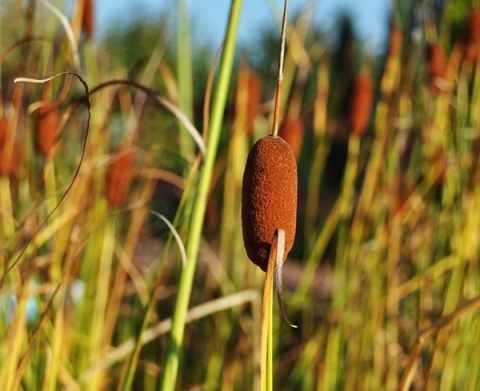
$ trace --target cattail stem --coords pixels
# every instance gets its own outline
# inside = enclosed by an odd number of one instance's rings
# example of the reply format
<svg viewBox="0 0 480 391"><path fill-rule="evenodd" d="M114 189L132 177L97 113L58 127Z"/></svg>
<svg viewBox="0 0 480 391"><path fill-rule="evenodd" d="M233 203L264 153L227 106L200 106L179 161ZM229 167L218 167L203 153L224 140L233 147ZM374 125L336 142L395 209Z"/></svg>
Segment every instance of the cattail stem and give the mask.
<svg viewBox="0 0 480 391"><path fill-rule="evenodd" d="M282 230L277 230L274 235L270 249L268 265L266 272L264 289L262 315L261 334L261 363L260 367L261 377L261 391L271 391L273 388L273 288L274 272L277 262L283 262L283 256L285 241L285 232Z"/></svg>
<svg viewBox="0 0 480 391"><path fill-rule="evenodd" d="M286 27L288 12L288 0L285 0L284 5L284 9L282 25L281 32L280 51L279 62L279 66L276 90L275 97L274 109L273 126L271 135L274 137L278 136L280 106L281 100L280 101L282 87L283 77L283 69L285 49L285 45Z"/></svg>

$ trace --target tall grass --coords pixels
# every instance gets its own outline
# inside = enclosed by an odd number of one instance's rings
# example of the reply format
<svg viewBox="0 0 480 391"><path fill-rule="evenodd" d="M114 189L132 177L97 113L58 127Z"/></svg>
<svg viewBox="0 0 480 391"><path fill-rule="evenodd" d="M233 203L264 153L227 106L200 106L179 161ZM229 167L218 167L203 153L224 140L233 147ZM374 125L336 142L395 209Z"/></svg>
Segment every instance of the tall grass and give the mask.
<svg viewBox="0 0 480 391"><path fill-rule="evenodd" d="M236 34L243 2L233 0L218 65L212 60L209 80L196 80L197 54L189 20L184 15L185 2L178 2L178 42L159 40L134 73L115 64L92 32L90 1L80 1L64 17L40 1L2 3L0 53L1 92L0 113L0 384L7 390L203 389L207 390L260 390L260 332L263 273L248 261L243 245L240 212L242 175L250 145L270 132L276 70L260 81L255 56L236 57ZM284 268L284 298L287 315L300 328L291 329L274 306L269 352L273 366L273 389L292 390L424 390L476 390L480 384L480 357L473 348L480 342L480 271L478 262L480 227L479 137L480 119L476 107L480 105L478 11L469 5L420 24L412 34L408 14L399 1L393 15L388 47L384 55L342 53L360 60L351 67L340 67L330 47L314 39L309 1L302 12L288 27L280 122L294 120L303 125L296 136L299 189L297 237ZM352 131L352 118L348 119L356 76L367 75L373 82L372 105L360 104L367 128ZM44 129L49 138L37 135L43 105L55 102L58 129ZM17 78L45 79L63 72L68 73L41 84L12 82ZM111 173L124 154L133 157L121 170L130 176ZM207 85L201 102L196 102L196 85ZM177 57L167 58L165 44L177 49ZM338 73L347 68L355 73Z"/></svg>

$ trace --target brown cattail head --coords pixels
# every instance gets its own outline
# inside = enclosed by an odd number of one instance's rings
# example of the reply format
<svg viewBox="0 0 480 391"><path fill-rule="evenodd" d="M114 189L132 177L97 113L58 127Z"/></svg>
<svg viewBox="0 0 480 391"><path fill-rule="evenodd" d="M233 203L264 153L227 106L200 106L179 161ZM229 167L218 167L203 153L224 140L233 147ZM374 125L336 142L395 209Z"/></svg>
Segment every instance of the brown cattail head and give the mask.
<svg viewBox="0 0 480 391"><path fill-rule="evenodd" d="M403 40L403 34L402 30L395 25L392 25L390 29L389 41L388 44L389 56L396 57L400 54L402 48Z"/></svg>
<svg viewBox="0 0 480 391"><path fill-rule="evenodd" d="M253 131L255 117L257 116L259 107L261 102L261 93L262 89L261 86L261 82L257 75L253 72L249 72L248 77L248 91L247 114L247 129L249 132Z"/></svg>
<svg viewBox="0 0 480 391"><path fill-rule="evenodd" d="M9 126L9 121L5 116L0 119L0 176L4 177L15 174L20 167L23 156L23 144L17 141L15 141L11 134L12 130Z"/></svg>
<svg viewBox="0 0 480 391"><path fill-rule="evenodd" d="M0 145L6 144L5 143L7 138L8 126L8 119L4 117L3 117L1 118L0 119Z"/></svg>
<svg viewBox="0 0 480 391"><path fill-rule="evenodd" d="M437 78L444 78L445 64L446 63L442 47L438 42L427 44L427 56L429 76L432 83Z"/></svg>
<svg viewBox="0 0 480 391"><path fill-rule="evenodd" d="M253 131L255 119L258 114L259 108L261 101L262 88L260 79L253 71L248 70L240 73L238 81L238 90L237 99L241 99L237 103L237 116L241 115L245 115L245 128L249 134ZM239 113L243 110L243 114Z"/></svg>
<svg viewBox="0 0 480 391"><path fill-rule="evenodd" d="M4 118L0 118L0 176L5 176L9 175L11 167L11 154L7 153L9 152L7 142L8 122L7 118L3 117Z"/></svg>
<svg viewBox="0 0 480 391"><path fill-rule="evenodd" d="M362 135L366 130L369 124L374 95L374 82L368 75L359 75L354 78L352 88L350 105L349 110L349 125L351 134Z"/></svg>
<svg viewBox="0 0 480 391"><path fill-rule="evenodd" d="M94 11L93 0L84 0L83 4L82 25L83 30L85 33L86 40L91 38L93 34L94 22Z"/></svg>
<svg viewBox="0 0 480 391"><path fill-rule="evenodd" d="M267 269L269 252L276 228L284 228L286 236L284 261L291 249L294 241L296 226L297 200L297 170L295 158L288 144L281 137L267 136L257 141L249 153L243 178L242 197L242 228L245 248L250 259L264 271Z"/></svg>
<svg viewBox="0 0 480 391"><path fill-rule="evenodd" d="M465 41L465 53L464 57L465 61L470 62L475 61L479 51L480 41L480 9L473 9L470 15L468 20Z"/></svg>
<svg viewBox="0 0 480 391"><path fill-rule="evenodd" d="M280 127L279 131L279 135L288 143L291 148L296 160L298 161L303 143L304 133L304 124L301 118L286 117L283 121Z"/></svg>
<svg viewBox="0 0 480 391"><path fill-rule="evenodd" d="M35 143L38 150L45 158L52 156L54 146L60 131L60 113L57 104L52 102L43 106L36 111Z"/></svg>
<svg viewBox="0 0 480 391"><path fill-rule="evenodd" d="M128 151L125 147L117 147L113 153L114 157L111 163L108 167L106 171L105 183L106 187L106 197L110 206L118 206L122 204L127 193L133 176L133 155L132 151Z"/></svg>

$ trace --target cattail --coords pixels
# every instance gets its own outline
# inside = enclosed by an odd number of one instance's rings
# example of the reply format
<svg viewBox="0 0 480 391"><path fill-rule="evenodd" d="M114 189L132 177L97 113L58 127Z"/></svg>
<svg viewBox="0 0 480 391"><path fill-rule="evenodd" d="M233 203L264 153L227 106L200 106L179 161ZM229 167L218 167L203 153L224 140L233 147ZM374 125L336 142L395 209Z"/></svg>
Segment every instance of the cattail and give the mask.
<svg viewBox="0 0 480 391"><path fill-rule="evenodd" d="M83 4L82 23L82 27L85 34L86 39L90 39L91 38L93 34L94 22L94 17L93 0L84 0Z"/></svg>
<svg viewBox="0 0 480 391"><path fill-rule="evenodd" d="M110 206L118 206L122 204L127 193L133 176L133 153L125 148L123 147L119 147L113 152L114 159L108 167L106 171L106 175L105 179L106 183L106 197Z"/></svg>
<svg viewBox="0 0 480 391"><path fill-rule="evenodd" d="M353 81L349 111L349 118L348 116L350 130L351 134L362 135L366 130L369 124L374 94L374 82L369 76L363 75L358 75Z"/></svg>
<svg viewBox="0 0 480 391"><path fill-rule="evenodd" d="M240 91L237 96L243 98L237 102L237 117L243 110L246 120L245 126L248 133L253 131L255 119L258 114L258 110L261 103L261 81L255 73L247 70L240 73L238 81L238 90Z"/></svg>
<svg viewBox="0 0 480 391"><path fill-rule="evenodd" d="M281 127L280 125L279 134L290 146L294 156L297 161L298 161L303 143L304 131L304 124L302 119L298 118L286 117L283 121Z"/></svg>
<svg viewBox="0 0 480 391"><path fill-rule="evenodd" d="M389 52L389 56L395 57L399 55L401 51L403 42L403 34L402 30L394 25L392 25L390 31L389 39L388 44Z"/></svg>
<svg viewBox="0 0 480 391"><path fill-rule="evenodd" d="M0 118L0 176L5 176L9 175L11 166L10 161L11 163L11 157L8 153L7 138L8 126L8 122L7 118L2 117L4 118Z"/></svg>
<svg viewBox="0 0 480 391"><path fill-rule="evenodd" d="M294 242L296 226L297 194L297 170L295 158L288 144L281 137L267 136L258 140L252 148L248 156L243 178L242 197L242 228L245 248L250 259L264 271L267 269L269 252L276 228L284 229L286 235L284 261Z"/></svg>
<svg viewBox="0 0 480 391"><path fill-rule="evenodd" d="M441 45L438 43L432 43L427 46L427 58L428 64L429 76L432 81L436 78L443 78L445 69L445 59L443 51Z"/></svg>
<svg viewBox="0 0 480 391"><path fill-rule="evenodd" d="M253 130L255 118L257 116L259 107L261 102L261 82L255 73L249 71L248 76L248 90L247 113L247 124L246 122L247 131L252 132Z"/></svg>
<svg viewBox="0 0 480 391"><path fill-rule="evenodd" d="M0 119L0 145L4 145L6 141L7 137L8 127L8 119L4 117L3 117L1 118Z"/></svg>
<svg viewBox="0 0 480 391"><path fill-rule="evenodd" d="M48 103L47 105L43 106L36 111L35 143L38 150L45 158L50 157L53 152L53 148L57 139L60 129L59 127L60 123L60 114L57 103Z"/></svg>
<svg viewBox="0 0 480 391"><path fill-rule="evenodd" d="M468 21L466 35L465 49L465 53L464 57L467 62L471 62L475 61L478 53L480 42L480 9L474 9L470 14Z"/></svg>

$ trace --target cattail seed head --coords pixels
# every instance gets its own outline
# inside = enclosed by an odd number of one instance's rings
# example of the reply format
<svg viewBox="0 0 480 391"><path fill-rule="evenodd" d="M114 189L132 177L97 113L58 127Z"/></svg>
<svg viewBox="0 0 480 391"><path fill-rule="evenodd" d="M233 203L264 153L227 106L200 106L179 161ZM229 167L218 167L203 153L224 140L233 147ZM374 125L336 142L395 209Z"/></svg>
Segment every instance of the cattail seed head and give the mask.
<svg viewBox="0 0 480 391"><path fill-rule="evenodd" d="M261 102L261 82L255 73L249 71L248 78L248 91L247 114L247 131L252 132L253 130L255 118L257 116L259 107Z"/></svg>
<svg viewBox="0 0 480 391"><path fill-rule="evenodd" d="M93 0L84 0L83 4L82 25L83 30L85 33L86 40L91 38L93 34L94 22L94 17Z"/></svg>
<svg viewBox="0 0 480 391"><path fill-rule="evenodd" d="M12 130L9 126L9 120L5 117L0 118L0 177L6 177L15 174L20 168L23 157L23 144L15 140L12 136Z"/></svg>
<svg viewBox="0 0 480 391"><path fill-rule="evenodd" d="M401 29L396 26L392 25L390 31L389 39L388 43L389 53L390 56L395 56L395 57L399 55L401 51L403 42L403 33Z"/></svg>
<svg viewBox="0 0 480 391"><path fill-rule="evenodd" d="M304 124L302 119L298 118L286 117L283 121L281 125L279 130L279 134L290 146L294 156L297 161L298 161L303 143L304 133Z"/></svg>
<svg viewBox="0 0 480 391"><path fill-rule="evenodd" d="M348 116L350 130L351 134L362 135L366 130L369 124L374 95L374 81L368 76L364 75L356 76L353 81L349 111L349 118Z"/></svg>
<svg viewBox="0 0 480 391"><path fill-rule="evenodd" d="M60 124L60 113L57 105L53 103L43 106L36 111L35 143L38 151L46 158L51 156L56 141L60 130L59 126Z"/></svg>
<svg viewBox="0 0 480 391"><path fill-rule="evenodd" d="M236 116L240 116L242 111L245 116L245 128L249 134L253 131L255 119L258 114L259 107L261 103L262 86L259 78L253 71L247 70L240 73L238 81L238 90L244 90L237 96L242 98L237 103L236 111Z"/></svg>
<svg viewBox="0 0 480 391"><path fill-rule="evenodd" d="M118 206L122 204L129 189L133 174L133 155L132 151L128 151L123 147L119 147L113 152L114 159L108 167L106 171L105 181L106 189L106 197L110 206Z"/></svg>
<svg viewBox="0 0 480 391"><path fill-rule="evenodd" d="M0 119L0 145L3 145L5 142L7 138L8 126L8 119L4 117L3 117L1 118Z"/></svg>
<svg viewBox="0 0 480 391"><path fill-rule="evenodd" d="M432 43L427 46L427 56L428 64L429 76L432 81L436 78L444 78L445 63L445 59L443 51L441 45L438 43Z"/></svg>
<svg viewBox="0 0 480 391"><path fill-rule="evenodd" d="M8 126L8 122L7 118L2 117L4 118L0 118L0 176L6 176L10 173L11 163L10 165L11 157L8 153L7 138Z"/></svg>
<svg viewBox="0 0 480 391"><path fill-rule="evenodd" d="M297 170L295 158L288 144L281 137L267 136L258 141L252 148L248 156L243 178L242 197L242 230L246 252L250 259L265 272L267 268L270 248L276 229L281 228L285 230L286 236L284 261L291 249L294 241L296 226L297 200Z"/></svg>

